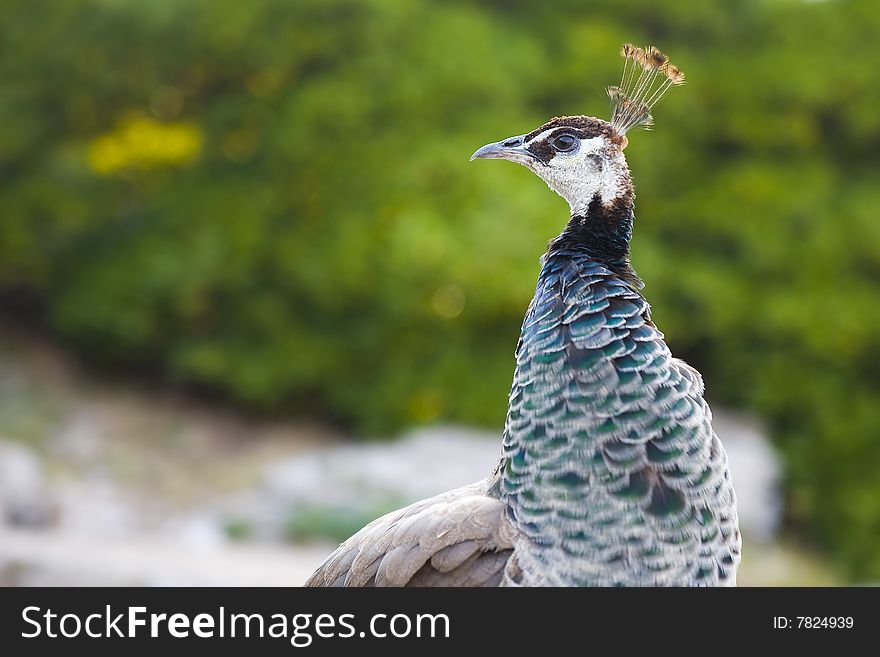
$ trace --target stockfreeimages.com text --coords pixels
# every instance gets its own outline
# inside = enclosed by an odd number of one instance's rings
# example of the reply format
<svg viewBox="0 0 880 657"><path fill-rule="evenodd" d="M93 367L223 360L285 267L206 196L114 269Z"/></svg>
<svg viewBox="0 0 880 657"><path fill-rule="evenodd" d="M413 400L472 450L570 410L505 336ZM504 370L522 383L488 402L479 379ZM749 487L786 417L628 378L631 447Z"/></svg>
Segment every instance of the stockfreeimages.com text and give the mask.
<svg viewBox="0 0 880 657"><path fill-rule="evenodd" d="M231 613L221 606L213 613L199 613L194 615L183 613L153 613L143 606L132 606L115 611L107 604L103 611L86 615L73 613L61 613L35 606L24 607L22 617L27 629L20 634L24 638L48 637L71 638L81 636L93 638L118 637L122 638L161 637L186 638L192 636L203 638L287 638L294 647L308 647L316 638L402 638L407 637L450 638L450 622L447 614L377 614L370 616L360 629L355 614L322 614L300 613L291 615L282 613L264 614Z"/></svg>

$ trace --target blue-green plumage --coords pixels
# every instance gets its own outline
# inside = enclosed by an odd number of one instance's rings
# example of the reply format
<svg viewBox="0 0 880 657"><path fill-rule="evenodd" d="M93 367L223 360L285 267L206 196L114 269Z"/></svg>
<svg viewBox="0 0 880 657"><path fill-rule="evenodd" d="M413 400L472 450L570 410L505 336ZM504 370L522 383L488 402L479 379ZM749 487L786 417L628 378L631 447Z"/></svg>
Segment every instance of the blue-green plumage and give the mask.
<svg viewBox="0 0 880 657"><path fill-rule="evenodd" d="M711 414L702 396L702 380L694 370L672 357L660 333L650 320L648 305L630 276L620 276L586 244L559 239L545 256L535 295L525 319L516 357L517 363L504 438L504 464L498 493L512 520L529 541L515 553L520 582L563 585L716 584L733 583L739 548L733 491L727 471L726 456L711 427Z"/></svg>

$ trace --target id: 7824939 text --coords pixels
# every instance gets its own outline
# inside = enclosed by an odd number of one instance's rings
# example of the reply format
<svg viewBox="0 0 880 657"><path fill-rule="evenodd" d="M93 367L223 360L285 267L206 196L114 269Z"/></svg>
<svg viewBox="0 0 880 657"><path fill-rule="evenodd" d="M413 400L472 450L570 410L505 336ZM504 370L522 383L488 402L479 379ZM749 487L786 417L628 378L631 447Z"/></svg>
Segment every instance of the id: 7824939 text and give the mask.
<svg viewBox="0 0 880 657"><path fill-rule="evenodd" d="M776 616L773 619L773 625L774 629L852 629L854 626L854 618L850 616L798 616L794 617Z"/></svg>

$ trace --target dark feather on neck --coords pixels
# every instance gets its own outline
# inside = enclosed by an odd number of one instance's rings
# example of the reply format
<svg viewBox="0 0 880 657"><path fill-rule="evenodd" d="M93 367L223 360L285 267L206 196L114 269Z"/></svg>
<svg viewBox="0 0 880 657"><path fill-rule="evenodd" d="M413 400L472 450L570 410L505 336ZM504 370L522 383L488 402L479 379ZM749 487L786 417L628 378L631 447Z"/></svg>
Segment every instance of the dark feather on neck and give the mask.
<svg viewBox="0 0 880 657"><path fill-rule="evenodd" d="M573 215L563 232L549 243L548 255L558 254L569 249L585 252L593 259L605 265L635 289L641 289L644 285L632 267L630 261L630 242L632 235L634 215L632 194L625 194L607 204L603 203L600 196L596 194L592 199L585 213Z"/></svg>

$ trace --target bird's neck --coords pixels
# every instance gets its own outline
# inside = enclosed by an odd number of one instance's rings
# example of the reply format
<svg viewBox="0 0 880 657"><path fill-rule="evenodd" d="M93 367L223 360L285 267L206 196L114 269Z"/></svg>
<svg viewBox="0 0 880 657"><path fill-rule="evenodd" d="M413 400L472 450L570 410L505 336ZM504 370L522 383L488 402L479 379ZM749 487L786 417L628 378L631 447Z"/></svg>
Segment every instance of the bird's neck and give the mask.
<svg viewBox="0 0 880 657"><path fill-rule="evenodd" d="M609 202L604 202L599 194L594 195L584 211L573 212L567 225L561 234L549 243L547 255L551 256L567 250L575 250L583 252L610 269L638 289L643 285L630 263L630 242L632 237L634 217L634 195L630 189Z"/></svg>

